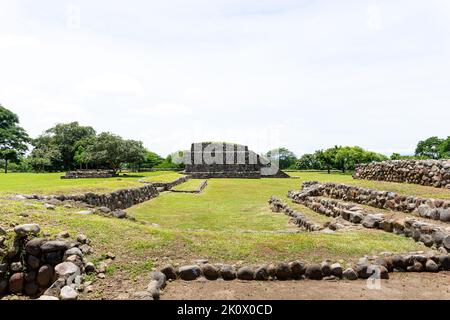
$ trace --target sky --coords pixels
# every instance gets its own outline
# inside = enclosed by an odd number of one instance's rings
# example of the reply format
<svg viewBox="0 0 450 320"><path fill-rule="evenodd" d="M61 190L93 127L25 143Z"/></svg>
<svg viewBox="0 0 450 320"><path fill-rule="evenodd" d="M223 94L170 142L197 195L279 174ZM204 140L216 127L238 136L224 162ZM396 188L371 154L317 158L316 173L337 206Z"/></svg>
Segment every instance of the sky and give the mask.
<svg viewBox="0 0 450 320"><path fill-rule="evenodd" d="M163 155L189 147L193 141L225 141L246 144L259 153L283 145L299 155L338 145L355 145L389 155L394 152L412 154L419 140L432 136L450 136L450 1L446 0L341 0L189 0L141 1L71 0L0 0L0 103L19 115L22 125L34 138L57 123L75 121L92 126L99 132L109 131L131 139L142 140L146 147Z"/></svg>

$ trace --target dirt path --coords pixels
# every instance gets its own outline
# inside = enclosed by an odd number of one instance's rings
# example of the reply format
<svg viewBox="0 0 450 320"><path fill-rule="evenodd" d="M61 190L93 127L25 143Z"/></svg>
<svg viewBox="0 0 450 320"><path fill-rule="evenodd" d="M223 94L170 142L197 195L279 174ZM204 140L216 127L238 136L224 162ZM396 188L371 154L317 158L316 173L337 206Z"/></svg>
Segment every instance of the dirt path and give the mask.
<svg viewBox="0 0 450 320"><path fill-rule="evenodd" d="M309 280L299 281L250 282L236 281L229 282L200 280L192 282L177 281L169 284L160 299L167 300L263 300L267 299L280 300L335 300L348 299L355 300L366 299L375 300L380 299L384 300L395 299L405 300L410 299L428 300L433 299L450 300L450 271L445 273L433 274L423 273L419 274L405 273L399 273L391 274L391 279L382 281L380 290L369 289L365 280L332 282L326 281L313 281Z"/></svg>

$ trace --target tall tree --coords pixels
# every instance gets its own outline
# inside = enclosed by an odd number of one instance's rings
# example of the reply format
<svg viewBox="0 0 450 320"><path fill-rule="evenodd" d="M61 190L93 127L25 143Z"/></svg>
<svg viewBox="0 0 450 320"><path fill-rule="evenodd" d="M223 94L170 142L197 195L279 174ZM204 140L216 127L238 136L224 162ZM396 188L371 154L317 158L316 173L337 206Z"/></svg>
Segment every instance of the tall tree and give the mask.
<svg viewBox="0 0 450 320"><path fill-rule="evenodd" d="M0 159L4 160L5 164L4 171L5 169L5 174L8 173L8 162L17 162L20 158L28 149L27 143L30 141L29 136L23 128L19 126L19 119L17 115L4 107L0 104Z"/></svg>
<svg viewBox="0 0 450 320"><path fill-rule="evenodd" d="M62 124L58 124L54 127L47 130L44 134L50 137L53 144L57 146L61 154L63 166L65 170L69 170L75 167L77 164L74 158L78 148L83 141L88 141L94 137L96 133L92 127L88 126L82 126L77 122L71 122L73 123Z"/></svg>
<svg viewBox="0 0 450 320"><path fill-rule="evenodd" d="M434 136L419 142L417 146L415 151L415 155L420 157L421 156L428 157L426 158L438 159L440 158L440 154L439 150L441 145L443 142L443 140L435 136Z"/></svg>

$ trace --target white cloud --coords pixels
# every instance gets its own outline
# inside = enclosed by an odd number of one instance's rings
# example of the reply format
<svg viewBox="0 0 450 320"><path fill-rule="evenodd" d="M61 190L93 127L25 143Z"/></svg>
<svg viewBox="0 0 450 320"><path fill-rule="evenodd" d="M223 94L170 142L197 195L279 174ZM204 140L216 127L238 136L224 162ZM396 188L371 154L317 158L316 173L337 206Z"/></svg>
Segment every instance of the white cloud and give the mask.
<svg viewBox="0 0 450 320"><path fill-rule="evenodd" d="M292 149L298 154L338 144L351 144L385 152L392 150L413 150L417 141L431 135L448 136L450 69L450 7L446 0L414 1L363 0L359 1L237 0L192 0L188 5L182 0L158 1L131 0L127 6L120 2L79 0L73 8L72 2L43 0L39 2L2 0L0 7L0 102L18 113L24 126L34 135L57 122L75 120L94 126L98 131L113 131L130 138L142 139L148 147L163 154L188 146L194 140L227 140L250 144L259 149L279 143ZM279 126L278 134L267 130Z"/></svg>

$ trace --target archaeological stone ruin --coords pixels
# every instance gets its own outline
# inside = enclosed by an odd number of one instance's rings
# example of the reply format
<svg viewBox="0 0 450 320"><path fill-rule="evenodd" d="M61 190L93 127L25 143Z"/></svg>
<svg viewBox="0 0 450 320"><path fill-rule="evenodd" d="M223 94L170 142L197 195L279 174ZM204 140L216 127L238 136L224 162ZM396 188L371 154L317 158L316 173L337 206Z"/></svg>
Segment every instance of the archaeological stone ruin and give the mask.
<svg viewBox="0 0 450 320"><path fill-rule="evenodd" d="M446 188L450 189L450 160L393 160L381 162L359 165L355 168L354 177L356 179L378 180L381 181L400 182L411 183L442 188Z"/></svg>
<svg viewBox="0 0 450 320"><path fill-rule="evenodd" d="M185 173L195 179L222 178L242 178L259 179L265 177L289 178L288 175L279 169L278 164L263 157L252 151L246 146L228 143L222 143L204 142L202 143L193 143L190 151L186 151L183 160L186 166Z"/></svg>

